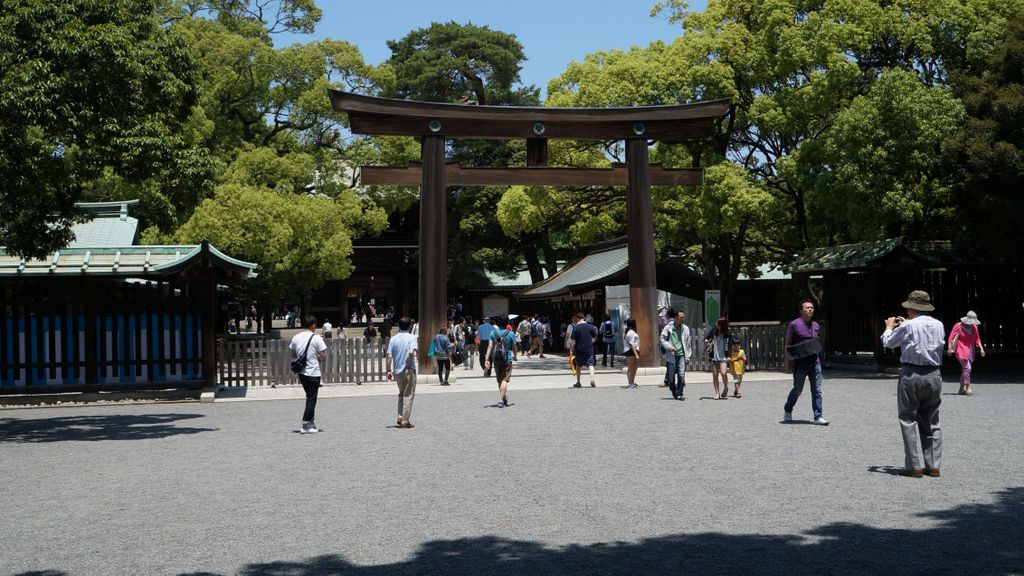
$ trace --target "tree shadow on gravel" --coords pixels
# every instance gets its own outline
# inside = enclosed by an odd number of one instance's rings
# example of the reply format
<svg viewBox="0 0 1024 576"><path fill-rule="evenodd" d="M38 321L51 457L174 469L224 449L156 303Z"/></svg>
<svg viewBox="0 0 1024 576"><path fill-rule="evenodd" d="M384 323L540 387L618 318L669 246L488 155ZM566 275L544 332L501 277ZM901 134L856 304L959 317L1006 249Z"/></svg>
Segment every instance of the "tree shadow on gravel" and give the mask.
<svg viewBox="0 0 1024 576"><path fill-rule="evenodd" d="M177 426L176 421L186 420L205 417L200 414L177 414L125 415L119 414L98 416L76 416L30 419L0 418L0 442L27 443L37 443L71 441L134 440L142 440L213 431L218 429Z"/></svg>
<svg viewBox="0 0 1024 576"><path fill-rule="evenodd" d="M424 543L413 558L405 562L374 566L354 565L339 555L325 555L298 562L283 561L250 565L238 572L243 576L366 576L448 574L497 575L584 574L872 574L889 573L912 574L1018 574L1024 571L1024 548L1020 545L1024 532L1024 486L998 492L996 502L990 505L970 504L944 511L917 515L934 520L938 526L923 530L891 529L841 523L812 528L801 535L753 535L714 533L688 534L645 539L638 542L613 542L552 548L536 542L511 540L491 536L453 540L437 540ZM180 576L212 576L206 572L186 574ZM401 529L397 526L395 537L401 539Z"/></svg>
<svg viewBox="0 0 1024 576"><path fill-rule="evenodd" d="M962 505L946 511L917 514L939 524L931 529L915 530L871 527L857 524L837 523L810 529L800 535L761 535L710 533L687 534L645 539L638 542L610 542L554 548L535 542L505 539L493 536L425 542L413 558L399 563L379 565L355 565L336 553L303 560L251 564L234 573L243 576L372 576L452 574L482 576L556 575L713 574L844 574L1003 575L1024 573L1024 548L1020 545L1024 532L1024 487L1013 487L997 493L995 503ZM21 573L16 576L69 576L68 572L47 570ZM178 576L222 576L212 571L183 573ZM401 527L396 526L395 539L402 539Z"/></svg>

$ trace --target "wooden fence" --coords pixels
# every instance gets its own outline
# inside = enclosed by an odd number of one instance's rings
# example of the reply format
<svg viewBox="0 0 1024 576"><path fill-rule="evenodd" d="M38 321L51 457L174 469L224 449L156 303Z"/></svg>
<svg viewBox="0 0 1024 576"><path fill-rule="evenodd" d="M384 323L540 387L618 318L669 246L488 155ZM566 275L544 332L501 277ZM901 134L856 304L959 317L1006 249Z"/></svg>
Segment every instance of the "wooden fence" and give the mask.
<svg viewBox="0 0 1024 576"><path fill-rule="evenodd" d="M218 362L218 383L223 386L261 386L298 384L297 376L289 370L291 358L288 348L289 341L258 338L250 339L231 339L219 341ZM386 381L386 341L378 338L368 344L363 338L327 339L328 351L326 359L321 363L322 381L326 383L357 384ZM781 369L783 365L783 342L786 326L779 324L766 325L734 325L729 328L732 333L739 336L747 357L747 370ZM703 333L693 330L693 355L687 370L708 370L709 364Z"/></svg>
<svg viewBox="0 0 1024 576"><path fill-rule="evenodd" d="M787 325L779 324L757 324L747 325L731 324L729 330L735 336L739 336L747 359L746 370L782 369L783 365L784 339ZM708 348L703 340L706 334L697 330L692 330L691 335L693 339L693 355L687 370L709 370Z"/></svg>
<svg viewBox="0 0 1024 576"><path fill-rule="evenodd" d="M218 358L218 383L223 386L265 386L291 384L298 384L298 377L289 370L291 357L286 340L255 338L251 339L231 339L219 341ZM327 356L320 364L322 382L328 383L361 384L365 382L386 382L386 342L378 337L368 344L363 338L335 339L326 339Z"/></svg>

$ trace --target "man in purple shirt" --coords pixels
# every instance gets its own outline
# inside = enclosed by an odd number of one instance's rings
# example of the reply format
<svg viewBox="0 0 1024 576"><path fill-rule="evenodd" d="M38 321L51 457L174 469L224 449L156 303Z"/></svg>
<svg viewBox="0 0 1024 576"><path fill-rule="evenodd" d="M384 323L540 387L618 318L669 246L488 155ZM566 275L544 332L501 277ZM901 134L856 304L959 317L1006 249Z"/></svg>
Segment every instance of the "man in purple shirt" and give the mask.
<svg viewBox="0 0 1024 576"><path fill-rule="evenodd" d="M822 406L822 369L819 355L822 349L819 338L820 330L818 323L813 321L814 305L812 301L806 299L800 302L800 317L791 322L786 333L785 340L784 367L787 372L793 371L793 386L784 407L784 422L792 422L792 411L802 392L807 378L811 381L812 406L814 417L813 424L827 426L830 422L823 417Z"/></svg>

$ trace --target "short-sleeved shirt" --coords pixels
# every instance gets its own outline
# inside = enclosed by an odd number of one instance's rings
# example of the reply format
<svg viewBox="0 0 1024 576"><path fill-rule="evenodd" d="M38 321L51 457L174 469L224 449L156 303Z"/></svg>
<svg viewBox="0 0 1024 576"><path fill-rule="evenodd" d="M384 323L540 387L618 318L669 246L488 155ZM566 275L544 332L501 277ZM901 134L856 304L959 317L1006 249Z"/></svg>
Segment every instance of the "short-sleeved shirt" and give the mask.
<svg viewBox="0 0 1024 576"><path fill-rule="evenodd" d="M401 331L389 340L387 356L392 359L392 369L394 374L400 374L404 372L410 367L414 371L416 367L415 360L415 353L418 348L417 338L409 332Z"/></svg>
<svg viewBox="0 0 1024 576"><path fill-rule="evenodd" d="M628 347L627 351L632 354L634 350L639 350L640 344L640 338L638 334L632 330L628 330L625 336L625 340Z"/></svg>
<svg viewBox="0 0 1024 576"><path fill-rule="evenodd" d="M494 331L494 327L490 322L481 324L480 323L477 333L478 336L481 341L485 341L490 340L492 332Z"/></svg>
<svg viewBox="0 0 1024 576"><path fill-rule="evenodd" d="M575 343L574 349L577 355L584 356L593 354L593 342L597 335L597 329L591 324L584 321L574 325L571 338Z"/></svg>
<svg viewBox="0 0 1024 576"><path fill-rule="evenodd" d="M787 342L791 345L814 338L818 338L820 334L820 325L814 320L809 324L799 317L789 324L785 337ZM820 362L820 355L815 355L816 362Z"/></svg>
<svg viewBox="0 0 1024 576"><path fill-rule="evenodd" d="M514 355L513 350L516 345L515 334L511 329L503 331L497 329L493 335L494 344L491 345L492 349L492 354L494 354L497 349L499 338L505 337L506 351L506 356L504 360L496 358L492 361L496 364L499 364L503 362L508 364L512 363Z"/></svg>
<svg viewBox="0 0 1024 576"><path fill-rule="evenodd" d="M312 377L320 377L321 373L318 355L322 351L326 350L327 346L322 337L316 334L304 330L293 336L288 348L294 351L297 357L306 352L307 363L301 375Z"/></svg>

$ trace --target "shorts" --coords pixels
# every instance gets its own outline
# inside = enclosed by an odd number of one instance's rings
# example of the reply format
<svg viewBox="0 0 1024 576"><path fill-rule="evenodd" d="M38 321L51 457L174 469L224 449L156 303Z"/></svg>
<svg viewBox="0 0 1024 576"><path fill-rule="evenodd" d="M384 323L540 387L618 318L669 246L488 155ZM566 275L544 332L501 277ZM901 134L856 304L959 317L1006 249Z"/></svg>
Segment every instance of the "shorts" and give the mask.
<svg viewBox="0 0 1024 576"><path fill-rule="evenodd" d="M595 366L595 354L591 351L584 353L577 351L575 358L575 362L578 367L589 366Z"/></svg>
<svg viewBox="0 0 1024 576"><path fill-rule="evenodd" d="M499 363L497 364L492 364L497 383L501 383L506 380L510 379L512 370L512 364Z"/></svg>

